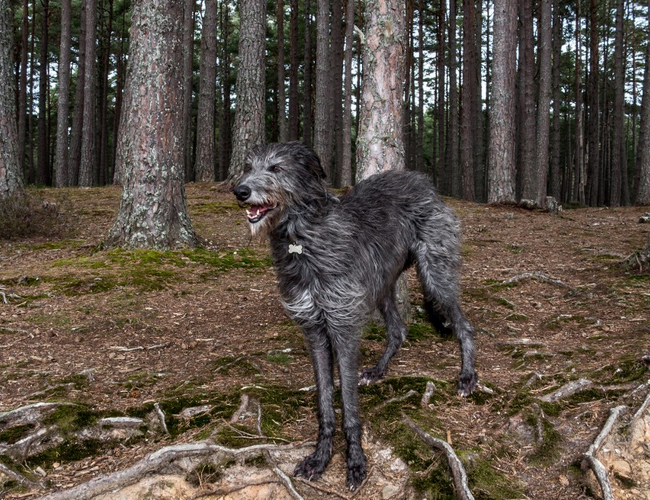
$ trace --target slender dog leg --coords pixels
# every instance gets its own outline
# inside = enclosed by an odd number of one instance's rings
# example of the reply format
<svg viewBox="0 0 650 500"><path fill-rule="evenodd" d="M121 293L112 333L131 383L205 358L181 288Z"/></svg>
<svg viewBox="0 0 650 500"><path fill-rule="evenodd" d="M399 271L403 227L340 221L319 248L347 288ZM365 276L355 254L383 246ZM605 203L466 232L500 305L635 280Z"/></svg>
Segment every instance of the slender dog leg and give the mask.
<svg viewBox="0 0 650 500"><path fill-rule="evenodd" d="M316 451L301 462L295 468L294 475L303 477L309 480L319 479L331 458L333 436L336 426L336 422L333 404L333 358L331 345L325 332L304 332L309 342L317 389L318 403L318 416L319 430Z"/></svg>
<svg viewBox="0 0 650 500"><path fill-rule="evenodd" d="M358 380L357 373L358 343L345 339L337 349L338 362L341 380L341 389L343 416L342 426L347 442L347 455L346 459L347 471L346 485L351 490L358 489L366 475L366 459L361 444L361 422L359 417L358 398Z"/></svg>
<svg viewBox="0 0 650 500"><path fill-rule="evenodd" d="M379 306L380 311L384 319L387 332L387 343L385 351L375 367L364 369L359 380L359 385L368 385L382 378L386 373L389 362L399 349L407 336L407 328L400 316L395 303L394 294L394 290L391 290L389 294L383 298Z"/></svg>

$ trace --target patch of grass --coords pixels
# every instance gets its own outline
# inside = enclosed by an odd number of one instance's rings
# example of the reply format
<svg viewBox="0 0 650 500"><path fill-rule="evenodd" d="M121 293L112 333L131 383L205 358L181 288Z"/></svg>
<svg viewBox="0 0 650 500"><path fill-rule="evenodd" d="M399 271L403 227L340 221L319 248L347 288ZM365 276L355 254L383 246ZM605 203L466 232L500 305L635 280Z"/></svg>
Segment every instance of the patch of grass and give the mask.
<svg viewBox="0 0 650 500"><path fill-rule="evenodd" d="M262 268L267 268L272 265L270 257L266 256L262 258L258 258L251 250L245 249L219 253L200 248L194 249L186 249L181 251L181 254L188 258L190 261L208 265L214 270L223 272L235 269L245 269L252 270Z"/></svg>
<svg viewBox="0 0 650 500"><path fill-rule="evenodd" d="M376 341L384 341L386 337L386 330L384 326L378 325L373 322L366 327L364 331L363 338L367 340Z"/></svg>
<svg viewBox="0 0 650 500"><path fill-rule="evenodd" d="M412 323L408 325L408 330L407 339L411 342L416 342L430 338L436 336L436 332L434 328L428 323L421 322L423 323Z"/></svg>

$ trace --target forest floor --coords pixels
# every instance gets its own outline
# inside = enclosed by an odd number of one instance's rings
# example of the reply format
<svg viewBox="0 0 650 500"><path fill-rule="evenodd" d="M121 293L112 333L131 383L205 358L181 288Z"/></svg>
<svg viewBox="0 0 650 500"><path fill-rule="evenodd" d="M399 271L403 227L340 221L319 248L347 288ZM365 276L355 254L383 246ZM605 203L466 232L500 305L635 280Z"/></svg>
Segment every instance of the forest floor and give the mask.
<svg viewBox="0 0 650 500"><path fill-rule="evenodd" d="M191 184L186 187L190 217L205 246L201 249L167 252L102 249L102 242L117 212L119 188L31 190L29 195L53 214L48 234L0 241L0 498L37 498L131 466L162 447L209 439L231 448L267 443L308 448L317 435L315 392L303 389L314 384L310 361L299 329L288 319L280 303L267 243L251 240L243 212L229 193L215 184ZM477 366L482 387L466 400L454 394L460 359L456 341L439 336L422 318L420 291L413 273L409 280L414 319L406 343L391 364L387 378L374 386L360 388L365 447L369 457L369 476L358 498L455 498L445 457L428 448L403 424L404 413L431 434L450 442L468 471L470 488L476 498L578 499L596 495L593 480L580 464L614 406L626 405L633 414L650 392L648 368L641 358L650 354L650 276L619 264L648 241L649 225L637 223L647 208L578 208L556 214L446 200L458 212L463 225L462 305L477 332ZM194 487L176 498L238 498L243 486L223 486L228 469L245 465L224 459L184 479ZM337 433L333 460L322 479L310 484L293 482L302 498L352 498L344 485L344 439ZM363 333L361 365L373 365L384 348L382 326L373 325ZM635 477L637 464L620 464L611 477L634 498L650 477ZM133 433L93 434L86 430L109 417L141 418ZM253 470L280 468L290 475L294 463L278 463L268 454L247 461L249 481ZM58 402L37 416L11 417L9 412L39 402ZM420 401L428 380L436 385L430 403L423 406ZM553 395L559 388L582 379L574 393ZM266 482L284 488L279 476Z"/></svg>

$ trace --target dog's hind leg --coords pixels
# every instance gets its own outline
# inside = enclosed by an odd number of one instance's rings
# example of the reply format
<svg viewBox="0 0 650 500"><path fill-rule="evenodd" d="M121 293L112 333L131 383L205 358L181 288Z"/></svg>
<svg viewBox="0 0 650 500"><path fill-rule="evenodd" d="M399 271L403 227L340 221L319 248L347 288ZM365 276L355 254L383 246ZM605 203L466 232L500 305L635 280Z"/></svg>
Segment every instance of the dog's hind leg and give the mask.
<svg viewBox="0 0 650 500"><path fill-rule="evenodd" d="M359 383L361 385L368 385L380 379L385 375L389 363L392 358L397 352L406 338L407 334L407 328L399 314L394 297L394 289L389 290L391 291L380 301L379 309L384 319L387 333L387 343L385 351L375 367L371 368L367 368L362 371Z"/></svg>
<svg viewBox="0 0 650 500"><path fill-rule="evenodd" d="M294 470L294 475L313 480L320 478L331 458L333 444L333 437L336 425L336 419L333 404L333 393L334 389L333 376L333 359L332 346L324 328L311 331L305 331L305 336L309 344L316 383L318 402L318 421L319 427L316 451L301 461Z"/></svg>
<svg viewBox="0 0 650 500"><path fill-rule="evenodd" d="M335 346L338 362L341 382L342 416L342 425L347 444L346 466L347 470L346 485L351 490L358 489L366 475L366 458L361 445L361 422L359 417L357 364L358 356L358 342L345 335L339 337Z"/></svg>
<svg viewBox="0 0 650 500"><path fill-rule="evenodd" d="M423 288L425 300L425 309L432 312L434 321L439 322L445 318L458 339L460 346L462 363L457 388L459 394L463 396L469 395L475 387L478 380L475 365L474 329L465 316L460 306L458 286L458 274L452 263L446 263L443 256L436 260L424 242L417 250L417 271ZM447 323L443 323L441 327L445 328ZM434 327L438 328L435 322Z"/></svg>

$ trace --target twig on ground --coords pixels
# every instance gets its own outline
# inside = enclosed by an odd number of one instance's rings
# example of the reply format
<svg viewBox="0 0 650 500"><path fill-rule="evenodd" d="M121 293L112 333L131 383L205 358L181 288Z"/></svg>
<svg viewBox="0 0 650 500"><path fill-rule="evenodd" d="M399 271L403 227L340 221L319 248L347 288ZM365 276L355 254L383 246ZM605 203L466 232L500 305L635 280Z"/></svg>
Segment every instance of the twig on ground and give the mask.
<svg viewBox="0 0 650 500"><path fill-rule="evenodd" d="M257 403L257 429L259 436L263 436L263 433L261 427L262 412L261 408L261 404L258 400Z"/></svg>
<svg viewBox="0 0 650 500"><path fill-rule="evenodd" d="M433 395L433 394L436 389L435 384L431 381L427 381L426 388L421 400L421 405L424 409L425 408L429 405L430 400Z"/></svg>
<svg viewBox="0 0 650 500"><path fill-rule="evenodd" d="M412 430L428 445L444 452L447 458L453 477L455 489L458 495L461 500L474 500L474 497L469 488L466 472L462 463L451 446L446 442L440 439L435 438L426 432L416 424L407 416L403 414L403 420L406 424Z"/></svg>
<svg viewBox="0 0 650 500"><path fill-rule="evenodd" d="M281 482L285 485L287 489L296 500L305 500L298 492L295 488L290 478L281 470L276 466L273 467L273 472L280 478Z"/></svg>
<svg viewBox="0 0 650 500"><path fill-rule="evenodd" d="M242 360L250 358L250 356L246 355L242 355L229 362L222 365L221 365L215 369L216 372L220 371L237 363Z"/></svg>
<svg viewBox="0 0 650 500"><path fill-rule="evenodd" d="M154 403L154 408L158 417L160 423L164 433L168 435L170 435L168 428L167 428L165 416L158 402Z"/></svg>
<svg viewBox="0 0 650 500"><path fill-rule="evenodd" d="M326 494L336 496L345 500L349 500L348 496L343 495L335 490L329 489L318 484L310 481L301 477L294 478L301 483L310 487L311 488Z"/></svg>
<svg viewBox="0 0 650 500"><path fill-rule="evenodd" d="M534 272L527 272L515 276L498 283L493 284L489 286L497 286L516 283L528 279L532 279L544 282L550 284L576 292L577 290L576 288L558 279L550 277L542 273Z"/></svg>
<svg viewBox="0 0 650 500"><path fill-rule="evenodd" d="M554 392L543 396L539 398L541 401L548 402L555 402L562 399L589 388L593 386L593 382L587 379L578 379L580 380L573 381L566 384Z"/></svg>
<svg viewBox="0 0 650 500"><path fill-rule="evenodd" d="M627 407L621 405L610 410L610 415L603 428L592 444L584 455L585 459L597 478L601 488L604 500L614 500L612 488L607 474L607 470L596 456L600 447L611 431L620 415Z"/></svg>
<svg viewBox="0 0 650 500"><path fill-rule="evenodd" d="M403 401L413 396L418 394L418 392L412 389L405 394L401 396L395 397L385 401L379 405L375 408L375 411L377 411L392 403L397 402Z"/></svg>

